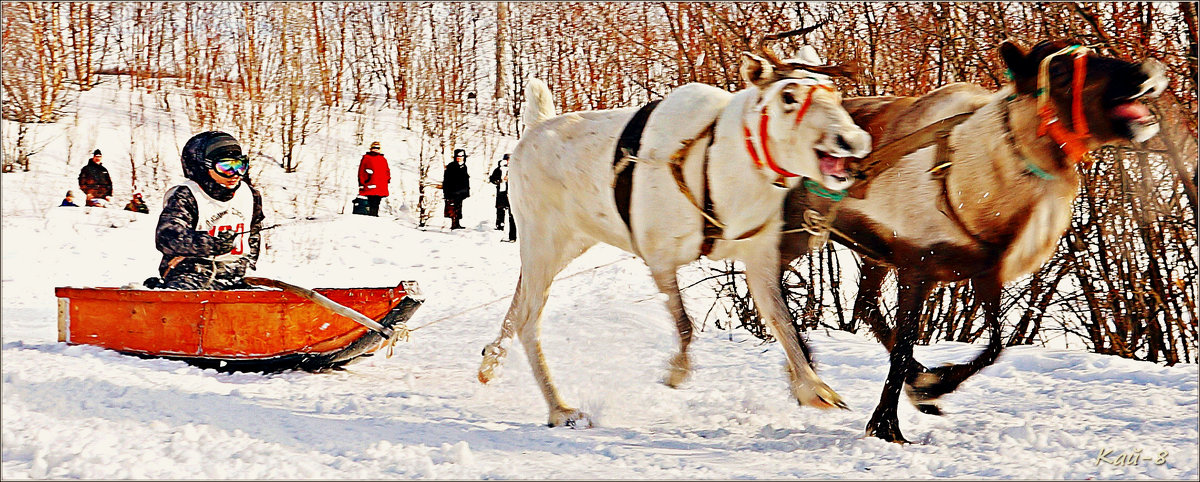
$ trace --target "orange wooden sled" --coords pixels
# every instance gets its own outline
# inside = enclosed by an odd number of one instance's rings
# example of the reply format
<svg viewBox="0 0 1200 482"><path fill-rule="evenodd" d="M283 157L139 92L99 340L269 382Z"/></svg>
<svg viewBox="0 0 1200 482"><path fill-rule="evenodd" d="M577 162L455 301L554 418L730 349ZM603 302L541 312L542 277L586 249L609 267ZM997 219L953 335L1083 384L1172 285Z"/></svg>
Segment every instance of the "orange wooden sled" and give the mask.
<svg viewBox="0 0 1200 482"><path fill-rule="evenodd" d="M423 301L416 281L404 281L394 288L317 289L313 291L370 319L358 322L293 292L268 290L189 291L106 288L57 288L59 342L94 345L133 355L181 360L197 366L225 371L277 371L291 369L315 371L340 367L361 357L368 356L389 342L389 336L404 336L404 325ZM367 328L372 320L386 329Z"/></svg>

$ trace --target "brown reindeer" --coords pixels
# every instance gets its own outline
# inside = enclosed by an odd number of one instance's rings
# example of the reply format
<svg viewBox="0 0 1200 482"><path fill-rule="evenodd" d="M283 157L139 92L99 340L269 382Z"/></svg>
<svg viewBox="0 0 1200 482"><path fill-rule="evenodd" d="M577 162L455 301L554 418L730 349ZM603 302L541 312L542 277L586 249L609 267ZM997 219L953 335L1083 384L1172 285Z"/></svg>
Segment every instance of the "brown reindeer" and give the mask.
<svg viewBox="0 0 1200 482"><path fill-rule="evenodd" d="M1157 96L1166 86L1161 66L1155 62L1134 63L1103 56L1063 41L1044 42L1028 51L1009 41L998 49L1014 80L995 94L973 84L949 84L922 97L866 97L845 100L844 105L859 125L872 134L874 154L886 151L889 144L942 119L960 122L944 132L949 135L933 145L882 161L895 163L867 180L864 199L820 197L799 187L791 192L785 202L785 223L790 228L805 225L806 211L826 213L836 204L832 222L814 223L814 212L808 212L808 232L788 232L780 243L784 263L808 251L811 234L827 235L865 257L853 314L866 323L890 352L891 368L880 401L866 428L867 434L895 442L905 442L897 418L897 403L902 385L921 412L940 414L936 399L994 361L1002 351L999 305L1002 285L1039 268L1053 253L1059 239L1070 223L1071 205L1080 187L1076 165L1088 162L1087 152L1110 143L1144 141L1158 132L1157 120L1138 99L1145 96ZM934 283L970 280L981 302L990 336L986 349L969 363L926 369L912 358L919 313ZM889 271L896 271L899 287L895 331L884 323L878 302L881 284Z"/></svg>

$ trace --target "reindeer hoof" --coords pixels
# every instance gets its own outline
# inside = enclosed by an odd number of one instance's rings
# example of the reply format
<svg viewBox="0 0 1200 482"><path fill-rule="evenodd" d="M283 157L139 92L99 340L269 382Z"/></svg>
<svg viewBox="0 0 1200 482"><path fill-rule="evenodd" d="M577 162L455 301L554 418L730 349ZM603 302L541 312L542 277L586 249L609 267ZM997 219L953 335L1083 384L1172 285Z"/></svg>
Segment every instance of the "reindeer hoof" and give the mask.
<svg viewBox="0 0 1200 482"><path fill-rule="evenodd" d="M811 388L804 386L800 386L793 390L793 393L800 405L813 407L821 409L829 409L838 408L846 410L849 409L839 395L824 383L820 383L817 387Z"/></svg>
<svg viewBox="0 0 1200 482"><path fill-rule="evenodd" d="M952 391L954 387L949 387L944 378L945 373L948 367L940 367L930 370L924 370L916 375L910 384L906 383L904 387L909 400L920 412L935 415L944 415L937 400L941 396Z"/></svg>
<svg viewBox="0 0 1200 482"><path fill-rule="evenodd" d="M914 406L922 413L940 416L944 414L939 405L935 403L918 403Z"/></svg>
<svg viewBox="0 0 1200 482"><path fill-rule="evenodd" d="M877 413L872 417L867 426L865 432L865 436L873 436L889 442L904 444L911 443L905 439L900 430L898 419L894 414L890 417L882 417Z"/></svg>
<svg viewBox="0 0 1200 482"><path fill-rule="evenodd" d="M941 382L941 377L937 372L936 374L936 369L931 371L923 371L917 375L910 386L911 386L919 390L927 389L936 385Z"/></svg>
<svg viewBox="0 0 1200 482"><path fill-rule="evenodd" d="M801 406L810 406L821 409L839 408L849 410L848 406L842 401L841 397L826 384L818 379L812 374L813 379L804 379L789 365L785 365L788 375L793 396Z"/></svg>
<svg viewBox="0 0 1200 482"><path fill-rule="evenodd" d="M679 353L670 361L667 375L662 382L670 388L677 388L685 382L690 375L690 363L686 354Z"/></svg>
<svg viewBox="0 0 1200 482"><path fill-rule="evenodd" d="M573 428L593 428L593 424L589 415L581 411L564 407L552 410L547 425L551 427L565 426Z"/></svg>
<svg viewBox="0 0 1200 482"><path fill-rule="evenodd" d="M478 371L478 379L481 383L486 384L492 380L498 375L498 371L506 355L506 350L500 346L494 345L489 345L483 349L483 359Z"/></svg>

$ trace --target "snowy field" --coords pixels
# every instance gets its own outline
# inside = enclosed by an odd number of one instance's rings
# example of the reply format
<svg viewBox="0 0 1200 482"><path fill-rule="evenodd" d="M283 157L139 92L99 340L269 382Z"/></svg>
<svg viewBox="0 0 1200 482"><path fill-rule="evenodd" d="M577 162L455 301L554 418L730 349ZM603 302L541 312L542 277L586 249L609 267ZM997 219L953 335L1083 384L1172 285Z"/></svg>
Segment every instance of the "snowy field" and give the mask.
<svg viewBox="0 0 1200 482"><path fill-rule="evenodd" d="M414 135L399 128L394 111L375 112L365 139L380 138L397 178L380 219L338 213L353 195L355 166L365 146L344 146L347 135L334 124L308 146L308 166L291 175L260 161L252 170L267 199L267 224L281 227L264 233L264 252L256 274L311 287L392 286L403 280L417 280L428 299L408 324L417 330L388 358L382 352L336 373L224 374L176 362L135 358L88 346L57 343L55 286L121 286L154 275L159 258L152 237L163 192L145 190L152 212L147 215L102 208L55 208L93 147L103 148L121 206L128 200L130 172L147 168L131 166L128 102L109 100L129 93L105 86L78 99L79 116L36 131L45 148L32 164L33 171L2 174L1 305L2 345L2 478L263 479L656 479L845 478L1194 479L1198 478L1198 365L1169 367L1070 350L1017 346L944 400L945 417L923 415L902 401L899 418L911 445L901 446L862 436L887 374L886 353L867 333L809 332L822 378L843 396L851 410L825 411L799 407L787 394L780 346L761 343L743 330L719 331L709 322L692 345L693 378L677 391L659 383L676 345L672 322L643 262L609 246L596 247L567 267L551 290L543 331L548 362L565 399L592 414L596 429L546 428L546 408L518 345L513 346L500 379L485 387L475 379L482 346L494 339L517 278L518 248L492 229L494 192L485 177L501 150L479 152L471 160L473 195L464 205L466 230L449 232L440 216L427 229L418 229L406 198L415 190ZM151 109L142 135L156 140L165 185L182 180L177 152L192 132L184 117ZM983 346L944 342L916 350L925 365L970 359ZM702 284L683 292L692 316L701 321L712 302L712 287ZM681 269L684 287L705 274L700 264ZM310 199L302 187L324 185L327 195ZM491 145L511 147L513 139L496 138Z"/></svg>

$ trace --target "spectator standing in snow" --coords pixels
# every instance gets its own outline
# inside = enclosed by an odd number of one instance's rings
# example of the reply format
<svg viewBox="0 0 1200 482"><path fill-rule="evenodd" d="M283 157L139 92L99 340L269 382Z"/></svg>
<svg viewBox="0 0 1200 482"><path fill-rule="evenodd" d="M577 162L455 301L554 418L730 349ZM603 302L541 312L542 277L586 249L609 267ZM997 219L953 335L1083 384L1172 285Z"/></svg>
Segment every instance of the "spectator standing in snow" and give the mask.
<svg viewBox="0 0 1200 482"><path fill-rule="evenodd" d="M146 286L172 289L242 289L250 287L243 279L248 268L254 268L259 254L261 225L264 219L261 196L248 179L249 160L234 137L224 132L210 131L193 136L185 145L181 156L186 182L167 191L155 234L156 248L164 254L159 266L160 280L153 278L147 281Z"/></svg>
<svg viewBox="0 0 1200 482"><path fill-rule="evenodd" d="M102 155L100 150L96 148L88 164L81 169L78 179L80 188L86 196L86 206L105 206L112 194L112 182L108 171L102 164Z"/></svg>
<svg viewBox="0 0 1200 482"><path fill-rule="evenodd" d="M496 197L496 205L497 213L495 230L503 230L506 216L509 230L509 235L507 241L511 242L516 240L515 224L514 224L508 197L508 167L510 154L506 153L491 174L489 181L496 185L497 192Z"/></svg>
<svg viewBox="0 0 1200 482"><path fill-rule="evenodd" d="M148 205L143 201L141 193L135 193L132 198L130 202L125 206L125 210L137 212L142 213L149 213Z"/></svg>
<svg viewBox="0 0 1200 482"><path fill-rule="evenodd" d="M462 204L465 199L470 196L469 177L466 165L466 154L464 149L455 149L454 158L445 168L442 186L445 203L444 215L452 220L451 229L461 229L465 228L460 224L462 217Z"/></svg>
<svg viewBox="0 0 1200 482"><path fill-rule="evenodd" d="M359 183L359 195L368 199L367 214L373 216L378 216L378 211L381 200L389 195L388 186L390 182L390 170L386 158L380 152L381 146L377 140L370 145L370 150L364 154L360 161L358 177Z"/></svg>
<svg viewBox="0 0 1200 482"><path fill-rule="evenodd" d="M73 202L73 191L68 190L60 206L61 207L78 207L78 205Z"/></svg>

